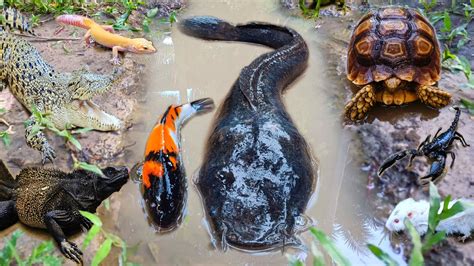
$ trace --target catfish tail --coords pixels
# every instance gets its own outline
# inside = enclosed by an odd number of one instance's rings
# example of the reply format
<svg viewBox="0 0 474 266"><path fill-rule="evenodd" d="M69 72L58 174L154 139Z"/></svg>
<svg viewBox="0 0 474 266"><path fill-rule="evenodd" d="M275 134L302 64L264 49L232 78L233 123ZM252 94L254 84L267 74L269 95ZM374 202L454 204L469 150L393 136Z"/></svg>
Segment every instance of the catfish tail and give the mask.
<svg viewBox="0 0 474 266"><path fill-rule="evenodd" d="M456 114L451 126L450 125L450 129L455 130L457 127L458 122L460 117L461 111L459 107L454 107L454 110L456 110Z"/></svg>
<svg viewBox="0 0 474 266"><path fill-rule="evenodd" d="M227 99L233 99L238 102L248 102L243 108L250 108L255 111L260 108L273 107L277 105L282 104L280 94L286 86L294 80L302 73L306 67L309 54L308 48L302 37L295 31L289 28L265 23L259 23L255 22L235 26L215 17L202 16L204 17L192 17L181 22L180 28L185 34L202 39L212 40L235 41L260 44L276 49L276 50L262 55L256 59L248 66L243 69L239 77L232 90L233 96Z"/></svg>
<svg viewBox="0 0 474 266"><path fill-rule="evenodd" d="M26 32L33 35L36 35L33 30L26 17L17 10L13 8L9 8L5 7L2 14L3 18L1 21L1 25L2 31L5 27L8 30L16 29L23 33L24 32Z"/></svg>
<svg viewBox="0 0 474 266"><path fill-rule="evenodd" d="M16 181L12 176L7 168L5 164L1 159L0 161L0 201L5 201L10 200L16 198L16 189L18 185Z"/></svg>
<svg viewBox="0 0 474 266"><path fill-rule="evenodd" d="M295 35L293 31L287 28L264 23L251 23L243 25L239 25L235 26L218 18L207 16L199 16L186 19L180 24L180 28L185 34L202 39L212 40L233 41L237 41L261 44L276 49L288 44L291 42Z"/></svg>
<svg viewBox="0 0 474 266"><path fill-rule="evenodd" d="M61 15L56 18L56 22L74 26L76 26L85 29L90 29L91 25L95 23L92 19L83 16L77 15L65 14L67 15Z"/></svg>

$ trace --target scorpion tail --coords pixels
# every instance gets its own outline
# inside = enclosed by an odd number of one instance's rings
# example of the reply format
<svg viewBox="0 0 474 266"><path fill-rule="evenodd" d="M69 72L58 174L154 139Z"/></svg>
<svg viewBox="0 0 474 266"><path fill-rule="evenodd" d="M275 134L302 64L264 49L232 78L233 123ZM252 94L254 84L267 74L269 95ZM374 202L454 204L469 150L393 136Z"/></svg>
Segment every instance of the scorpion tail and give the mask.
<svg viewBox="0 0 474 266"><path fill-rule="evenodd" d="M456 110L456 114L454 119L450 128L451 130L455 130L457 127L458 122L460 117L461 111L459 107L454 107L454 110Z"/></svg>

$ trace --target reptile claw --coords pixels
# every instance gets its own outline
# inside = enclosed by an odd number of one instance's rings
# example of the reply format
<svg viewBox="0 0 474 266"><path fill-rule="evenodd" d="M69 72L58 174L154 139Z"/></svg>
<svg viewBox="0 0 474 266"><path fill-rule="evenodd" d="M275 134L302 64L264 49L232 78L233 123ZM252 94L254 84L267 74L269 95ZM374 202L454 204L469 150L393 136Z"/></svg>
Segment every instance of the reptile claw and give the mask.
<svg viewBox="0 0 474 266"><path fill-rule="evenodd" d="M82 264L82 256L83 254L81 250L79 250L79 249L75 243L64 240L60 245L60 249L63 254L65 257L74 261L79 264Z"/></svg>
<svg viewBox="0 0 474 266"><path fill-rule="evenodd" d="M110 60L110 61L112 64L117 66L120 65L120 59L117 57L115 57Z"/></svg>
<svg viewBox="0 0 474 266"><path fill-rule="evenodd" d="M51 161L49 162L53 163L53 159L57 158L56 157L56 155L54 151L51 147L47 146L43 149L42 156L42 162L43 166L47 161Z"/></svg>

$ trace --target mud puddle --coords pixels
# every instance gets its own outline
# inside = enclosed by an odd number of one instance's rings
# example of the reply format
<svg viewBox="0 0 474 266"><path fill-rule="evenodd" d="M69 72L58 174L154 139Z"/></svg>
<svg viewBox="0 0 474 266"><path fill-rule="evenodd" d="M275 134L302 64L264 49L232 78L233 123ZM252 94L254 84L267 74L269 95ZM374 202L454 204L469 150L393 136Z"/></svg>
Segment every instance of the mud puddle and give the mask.
<svg viewBox="0 0 474 266"><path fill-rule="evenodd" d="M345 100L341 94L345 89L345 84L337 74L340 58L332 56L326 49L329 39L315 29L313 24L296 17L291 17L280 8L277 1L210 1L190 1L180 17L207 15L219 17L234 23L244 23L257 20L292 27L302 34L310 48L309 66L304 75L291 85L284 96L286 106L295 123L310 145L313 156L319 160L319 179L314 199L306 213L315 221L315 225L335 237L338 245L354 263L372 264L379 262L364 249L367 242L380 244L385 250L389 249L388 239L383 239L380 223L373 219L372 209L368 208L367 175L360 171L360 161L350 156L355 147L351 140L352 133L342 130L340 112ZM137 143L127 151L127 161L134 163L143 159L144 146L149 133L158 118L169 105L211 96L219 106L243 67L262 54L270 50L264 47L240 43L210 42L194 39L184 35L174 26L167 33L154 40L158 53L147 63L148 79L146 92L137 110L133 128L128 133L129 142ZM175 264L184 265L214 264L284 265L288 260L279 252L260 255L249 254L231 250L223 253L213 248L207 231L200 199L191 179L200 166L214 112L194 118L185 125L182 132L184 162L188 174L189 188L187 215L182 226L174 232L160 235L146 220L138 184L128 184L120 195L121 207L118 219L114 223L120 234L128 243L141 243L136 257L146 265L157 263L165 265ZM307 232L302 234L306 245L311 242L311 235ZM348 22L333 21L344 30ZM344 31L342 35L348 37L350 33Z"/></svg>

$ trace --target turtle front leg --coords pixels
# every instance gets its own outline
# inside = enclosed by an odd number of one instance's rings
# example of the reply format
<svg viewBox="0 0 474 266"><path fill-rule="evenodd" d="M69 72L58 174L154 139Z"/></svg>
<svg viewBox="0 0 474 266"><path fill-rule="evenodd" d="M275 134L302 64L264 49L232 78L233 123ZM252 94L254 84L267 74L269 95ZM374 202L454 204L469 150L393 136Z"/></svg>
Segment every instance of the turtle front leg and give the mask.
<svg viewBox="0 0 474 266"><path fill-rule="evenodd" d="M28 146L41 152L42 154L42 163L45 164L48 159L51 163L56 156L54 150L49 143L44 134L41 130L41 126L33 114L25 123L26 128L25 133L26 142Z"/></svg>
<svg viewBox="0 0 474 266"><path fill-rule="evenodd" d="M441 108L449 104L451 100L451 94L447 92L443 91L438 88L433 86L423 85L418 85L416 89L416 91L417 95L421 102L425 103L429 106L436 108Z"/></svg>
<svg viewBox="0 0 474 266"><path fill-rule="evenodd" d="M357 92L357 93L345 107L345 113L347 117L353 121L360 120L366 117L369 109L375 104L376 100L374 88L370 83Z"/></svg>
<svg viewBox="0 0 474 266"><path fill-rule="evenodd" d="M7 201L0 201L0 230L3 230L13 225L17 222L18 222L18 217L15 206L15 202L11 200Z"/></svg>

